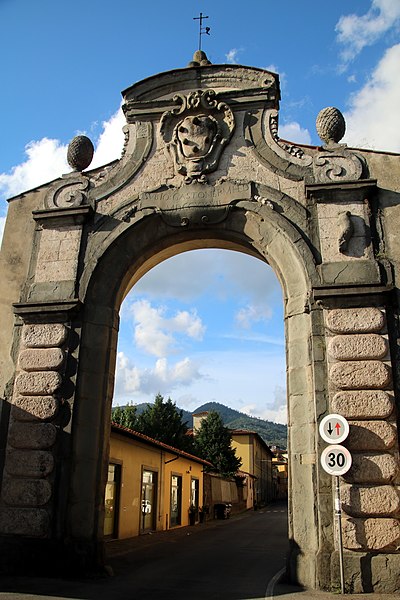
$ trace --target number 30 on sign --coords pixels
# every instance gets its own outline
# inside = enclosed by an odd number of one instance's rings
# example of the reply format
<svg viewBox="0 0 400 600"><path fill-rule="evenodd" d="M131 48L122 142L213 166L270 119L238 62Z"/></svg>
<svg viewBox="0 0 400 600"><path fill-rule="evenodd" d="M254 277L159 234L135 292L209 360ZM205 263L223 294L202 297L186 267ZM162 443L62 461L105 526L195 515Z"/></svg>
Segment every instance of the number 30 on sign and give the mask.
<svg viewBox="0 0 400 600"><path fill-rule="evenodd" d="M321 455L321 464L324 470L329 474L337 476L344 475L350 469L352 462L352 458L348 449L341 445L331 445L324 449Z"/></svg>

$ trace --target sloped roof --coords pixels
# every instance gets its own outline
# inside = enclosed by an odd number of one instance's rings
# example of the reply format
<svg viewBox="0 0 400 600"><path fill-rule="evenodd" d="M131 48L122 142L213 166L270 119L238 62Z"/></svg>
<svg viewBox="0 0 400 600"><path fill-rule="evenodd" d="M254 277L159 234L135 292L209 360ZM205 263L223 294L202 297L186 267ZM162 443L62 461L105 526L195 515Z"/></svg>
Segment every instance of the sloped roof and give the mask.
<svg viewBox="0 0 400 600"><path fill-rule="evenodd" d="M176 448L154 439L146 435L123 426L116 423L112 421L111 426L112 431L116 432L131 438L154 446L180 456L189 460L193 461L209 466L214 466L210 462L193 455L182 450Z"/></svg>

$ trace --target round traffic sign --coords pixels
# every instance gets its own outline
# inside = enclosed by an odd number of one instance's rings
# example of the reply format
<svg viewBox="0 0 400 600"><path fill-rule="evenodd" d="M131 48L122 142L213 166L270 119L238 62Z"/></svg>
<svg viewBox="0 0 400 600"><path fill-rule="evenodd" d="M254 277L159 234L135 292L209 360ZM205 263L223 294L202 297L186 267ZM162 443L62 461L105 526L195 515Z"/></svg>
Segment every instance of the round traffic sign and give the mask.
<svg viewBox="0 0 400 600"><path fill-rule="evenodd" d="M321 465L327 473L337 476L345 474L350 468L352 464L352 456L348 449L341 445L331 445L324 449L321 455Z"/></svg>
<svg viewBox="0 0 400 600"><path fill-rule="evenodd" d="M343 442L347 438L349 431L349 425L347 421L343 416L336 414L329 414L322 419L319 426L319 431L321 436L323 440L331 444L337 444Z"/></svg>

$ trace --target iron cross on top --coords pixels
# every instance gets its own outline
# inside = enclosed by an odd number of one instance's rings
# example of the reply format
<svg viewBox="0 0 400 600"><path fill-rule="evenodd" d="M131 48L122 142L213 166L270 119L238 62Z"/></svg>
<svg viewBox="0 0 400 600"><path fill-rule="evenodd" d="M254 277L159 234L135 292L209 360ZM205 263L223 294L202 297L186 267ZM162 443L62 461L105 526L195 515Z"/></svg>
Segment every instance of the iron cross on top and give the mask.
<svg viewBox="0 0 400 600"><path fill-rule="evenodd" d="M208 19L209 17L202 14L204 13L200 12L200 16L198 17L194 17L193 20L199 20L199 50L201 50L201 41L202 35L207 34L205 35L210 35L210 27L203 27L203 21L204 19Z"/></svg>

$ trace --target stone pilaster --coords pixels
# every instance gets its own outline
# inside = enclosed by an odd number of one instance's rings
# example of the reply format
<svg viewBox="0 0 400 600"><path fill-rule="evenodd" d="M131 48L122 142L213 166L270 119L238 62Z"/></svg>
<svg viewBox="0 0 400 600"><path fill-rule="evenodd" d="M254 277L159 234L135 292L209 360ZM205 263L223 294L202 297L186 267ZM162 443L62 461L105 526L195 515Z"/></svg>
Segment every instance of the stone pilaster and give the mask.
<svg viewBox="0 0 400 600"><path fill-rule="evenodd" d="M342 480L341 488L343 515L343 536L345 548L355 551L378 551L393 552L398 548L400 541L400 502L398 442L391 368L384 309L371 307L326 310L326 315L329 379L330 412L341 414L349 420L350 432L345 444L353 455L353 466Z"/></svg>
<svg viewBox="0 0 400 600"><path fill-rule="evenodd" d="M49 537L54 479L55 450L58 430L56 419L62 399L59 393L63 380L68 329L63 323L32 323L23 325L19 357L12 400L10 425L0 508L0 533L34 537Z"/></svg>

